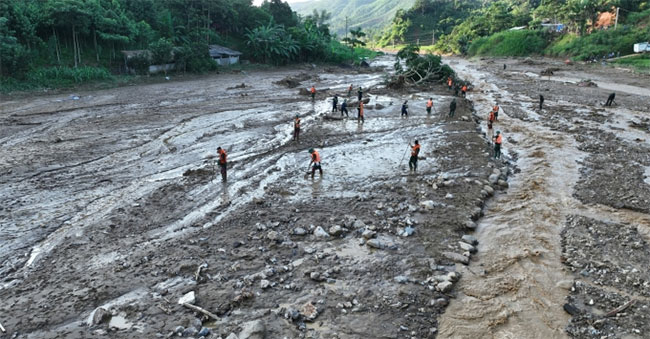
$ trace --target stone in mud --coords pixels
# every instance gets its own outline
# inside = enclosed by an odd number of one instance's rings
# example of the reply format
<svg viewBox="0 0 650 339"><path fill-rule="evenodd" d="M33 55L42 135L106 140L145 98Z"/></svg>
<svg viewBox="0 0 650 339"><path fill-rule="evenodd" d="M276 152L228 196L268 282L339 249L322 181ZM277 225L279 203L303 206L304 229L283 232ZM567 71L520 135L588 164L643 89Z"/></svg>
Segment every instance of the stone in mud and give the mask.
<svg viewBox="0 0 650 339"><path fill-rule="evenodd" d="M479 243L475 236L469 235L463 235L461 240L469 244L474 246L478 244Z"/></svg>
<svg viewBox="0 0 650 339"><path fill-rule="evenodd" d="M385 106L379 103L378 103L376 104L375 105L375 109L381 109L385 108Z"/></svg>
<svg viewBox="0 0 650 339"><path fill-rule="evenodd" d="M94 312L92 320L92 325L98 325L102 323L106 322L111 319L111 314L105 309L101 307L98 307Z"/></svg>
<svg viewBox="0 0 650 339"><path fill-rule="evenodd" d="M467 265L469 264L469 258L466 256L453 252L442 252L442 255L446 258L455 262Z"/></svg>
<svg viewBox="0 0 650 339"><path fill-rule="evenodd" d="M364 222L358 219L354 221L353 226L356 229L364 228L366 226Z"/></svg>
<svg viewBox="0 0 650 339"><path fill-rule="evenodd" d="M563 305L563 309L568 313L573 316L574 316L580 313L580 310L576 307L571 304L567 303Z"/></svg>
<svg viewBox="0 0 650 339"><path fill-rule="evenodd" d="M362 236L362 237L366 239L370 239L375 237L377 233L374 231L367 229L363 231Z"/></svg>
<svg viewBox="0 0 650 339"><path fill-rule="evenodd" d="M475 247L471 245L464 242L459 242L459 244L462 250L467 251L471 253L476 253L477 251Z"/></svg>
<svg viewBox="0 0 650 339"><path fill-rule="evenodd" d="M238 336L238 339L261 339L265 338L266 332L266 328L264 323L260 320L255 320L247 322L242 325L242 329Z"/></svg>
<svg viewBox="0 0 650 339"><path fill-rule="evenodd" d="M318 238L328 238L330 235L320 226L319 226L314 229L313 234Z"/></svg>
<svg viewBox="0 0 650 339"><path fill-rule="evenodd" d="M319 314L318 310L314 304L310 301L302 305L300 309L300 313L302 316L304 321L310 322L315 320L316 318Z"/></svg>
<svg viewBox="0 0 650 339"><path fill-rule="evenodd" d="M207 337L210 333L210 329L205 327L202 327L200 331L199 331L197 335L200 337Z"/></svg>
<svg viewBox="0 0 650 339"><path fill-rule="evenodd" d="M494 174L494 173L489 176L488 181L492 184L496 184L498 182L499 178L499 174Z"/></svg>
<svg viewBox="0 0 650 339"><path fill-rule="evenodd" d="M450 272L445 276L446 278L446 279L452 282L456 282L461 279L459 278L461 277L460 273L456 272Z"/></svg>
<svg viewBox="0 0 650 339"><path fill-rule="evenodd" d="M329 228L329 234L333 236L338 236L342 234L343 234L344 231L342 227L338 225L335 225Z"/></svg>
<svg viewBox="0 0 650 339"><path fill-rule="evenodd" d="M270 287L271 283L269 280L263 279L260 282L260 286L262 289L266 289L266 288Z"/></svg>
<svg viewBox="0 0 650 339"><path fill-rule="evenodd" d="M453 286L453 282L449 281L443 281L436 285L436 289L443 293L450 292Z"/></svg>
<svg viewBox="0 0 650 339"><path fill-rule="evenodd" d="M389 239L385 237L381 237L383 238L377 238L371 239L366 242L366 245L373 248L380 249L392 249L396 248L396 245Z"/></svg>
<svg viewBox="0 0 650 339"><path fill-rule="evenodd" d="M179 299L178 304L182 305L186 303L189 304L194 304L196 300L194 291L191 291L187 293Z"/></svg>
<svg viewBox="0 0 650 339"><path fill-rule="evenodd" d="M278 232L276 231L269 231L266 236L267 238L268 239L272 241L277 241L281 238Z"/></svg>
<svg viewBox="0 0 650 339"><path fill-rule="evenodd" d="M508 182L504 180L498 180L498 185L503 188L508 188L509 186Z"/></svg>
<svg viewBox="0 0 650 339"><path fill-rule="evenodd" d="M326 280L326 277L322 276L319 272L315 272L315 271L310 273L310 279L315 281L320 282Z"/></svg>
<svg viewBox="0 0 650 339"><path fill-rule="evenodd" d="M446 298L438 298L434 300L433 299L432 304L433 306L442 307L448 306L449 302Z"/></svg>
<svg viewBox="0 0 650 339"><path fill-rule="evenodd" d="M225 338L228 339L239 339L237 335L233 333L231 333Z"/></svg>
<svg viewBox="0 0 650 339"><path fill-rule="evenodd" d="M486 191L489 196L492 196L494 193L494 189L489 185L485 185L484 187L483 185L483 190Z"/></svg>
<svg viewBox="0 0 650 339"><path fill-rule="evenodd" d="M304 229L300 227L296 227L295 229L294 227L293 234L296 235L303 235L307 234L307 231Z"/></svg>
<svg viewBox="0 0 650 339"><path fill-rule="evenodd" d="M428 201L424 201L420 202L420 206L427 210L432 209L435 207L435 203L431 200L426 200Z"/></svg>
<svg viewBox="0 0 650 339"><path fill-rule="evenodd" d="M477 207L472 210L471 219L475 221L479 219L483 214L483 212L481 208L479 207Z"/></svg>
<svg viewBox="0 0 650 339"><path fill-rule="evenodd" d="M187 328L186 328L182 331L181 336L186 337L190 337L195 336L198 332L199 331L195 328L193 327L189 327Z"/></svg>
<svg viewBox="0 0 650 339"><path fill-rule="evenodd" d="M403 284L408 282L409 281L408 277L407 277L403 275L401 275L394 277L394 279L395 282Z"/></svg>
<svg viewBox="0 0 650 339"><path fill-rule="evenodd" d="M556 283L556 287L558 287L566 290L570 290L573 285L573 281L569 280L563 280Z"/></svg>
<svg viewBox="0 0 650 339"><path fill-rule="evenodd" d="M476 229L477 225L474 221L470 220L467 220L464 224L464 225L467 229L474 230Z"/></svg>
<svg viewBox="0 0 650 339"><path fill-rule="evenodd" d="M179 334L177 335L181 335L185 329L185 327L183 326L178 326L174 329L174 333Z"/></svg>

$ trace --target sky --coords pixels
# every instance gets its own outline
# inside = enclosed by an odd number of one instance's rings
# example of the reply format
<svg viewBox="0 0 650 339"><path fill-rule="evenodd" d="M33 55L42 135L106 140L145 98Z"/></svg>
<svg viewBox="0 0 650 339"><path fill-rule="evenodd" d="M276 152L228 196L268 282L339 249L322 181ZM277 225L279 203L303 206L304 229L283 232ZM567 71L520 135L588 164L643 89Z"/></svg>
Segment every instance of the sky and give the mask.
<svg viewBox="0 0 650 339"><path fill-rule="evenodd" d="M299 2L314 1L312 0L283 0L289 3L295 3ZM264 0L253 0L253 4L259 6L263 1Z"/></svg>

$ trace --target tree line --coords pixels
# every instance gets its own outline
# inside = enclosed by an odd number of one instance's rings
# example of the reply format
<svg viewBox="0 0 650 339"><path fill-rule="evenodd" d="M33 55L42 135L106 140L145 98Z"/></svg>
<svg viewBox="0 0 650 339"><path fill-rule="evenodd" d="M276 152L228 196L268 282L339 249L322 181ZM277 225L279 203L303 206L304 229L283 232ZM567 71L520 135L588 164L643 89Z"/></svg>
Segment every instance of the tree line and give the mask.
<svg viewBox="0 0 650 339"><path fill-rule="evenodd" d="M240 50L249 58L260 62L280 64L296 61L326 60L339 61L353 56L350 51L334 41L327 24L330 15L324 11L300 18L283 0L266 0L260 7L252 5L252 0L0 0L0 73L5 77L22 78L40 67L99 67L117 70L124 62L120 50L146 50L150 52L144 62L155 63L174 62L185 71L202 71L215 68L216 64L208 55L208 44L219 44Z"/></svg>

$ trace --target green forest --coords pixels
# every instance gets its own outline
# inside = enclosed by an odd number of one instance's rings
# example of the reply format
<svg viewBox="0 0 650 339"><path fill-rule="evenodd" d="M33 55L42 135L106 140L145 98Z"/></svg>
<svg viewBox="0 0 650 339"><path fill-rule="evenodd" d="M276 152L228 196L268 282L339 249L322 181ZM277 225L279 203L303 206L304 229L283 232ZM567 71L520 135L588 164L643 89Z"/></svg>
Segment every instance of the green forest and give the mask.
<svg viewBox="0 0 650 339"><path fill-rule="evenodd" d="M632 0L511 0L477 1L417 0L410 10L398 11L392 21L377 40L379 46L407 44L432 45L431 50L441 53L504 56L544 55L573 57L582 60L610 53L631 54L634 43L650 40L650 6L648 1ZM614 19L618 8L619 16L616 29L609 22L604 26L598 22L600 13L609 12ZM516 27L521 30L509 30Z"/></svg>
<svg viewBox="0 0 650 339"><path fill-rule="evenodd" d="M57 86L93 80L102 80L124 72L124 60L121 50L147 50L148 52L129 59L129 67L145 73L150 64L176 63L176 71L201 72L215 70L218 66L208 55L208 45L217 44L243 52L243 58L255 62L279 65L293 62L312 61L347 62L357 60L369 52L343 45L330 34L326 21L330 18L326 12L300 17L282 0L265 1L261 6L254 6L250 0L0 0L0 71L3 88Z"/></svg>

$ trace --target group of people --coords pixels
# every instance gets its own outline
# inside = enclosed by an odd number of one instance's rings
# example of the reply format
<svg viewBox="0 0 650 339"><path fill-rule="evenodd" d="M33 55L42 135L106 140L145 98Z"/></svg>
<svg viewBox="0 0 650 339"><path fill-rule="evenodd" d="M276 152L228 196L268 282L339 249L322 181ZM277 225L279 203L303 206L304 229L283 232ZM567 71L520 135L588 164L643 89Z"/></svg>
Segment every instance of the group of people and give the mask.
<svg viewBox="0 0 650 339"><path fill-rule="evenodd" d="M454 89L454 96L458 96L458 93L460 89L461 95L464 99L466 96L466 92L468 91L468 87L466 83L462 83L462 84L457 81L453 81L455 80L450 76L447 79L448 90Z"/></svg>
<svg viewBox="0 0 650 339"><path fill-rule="evenodd" d="M503 137L500 131L495 132L497 133L493 137L493 125L498 119L498 115L500 108L497 102L492 108L492 109L489 113L487 121L488 135L489 139L494 142L494 159L500 159L501 151L501 146Z"/></svg>

